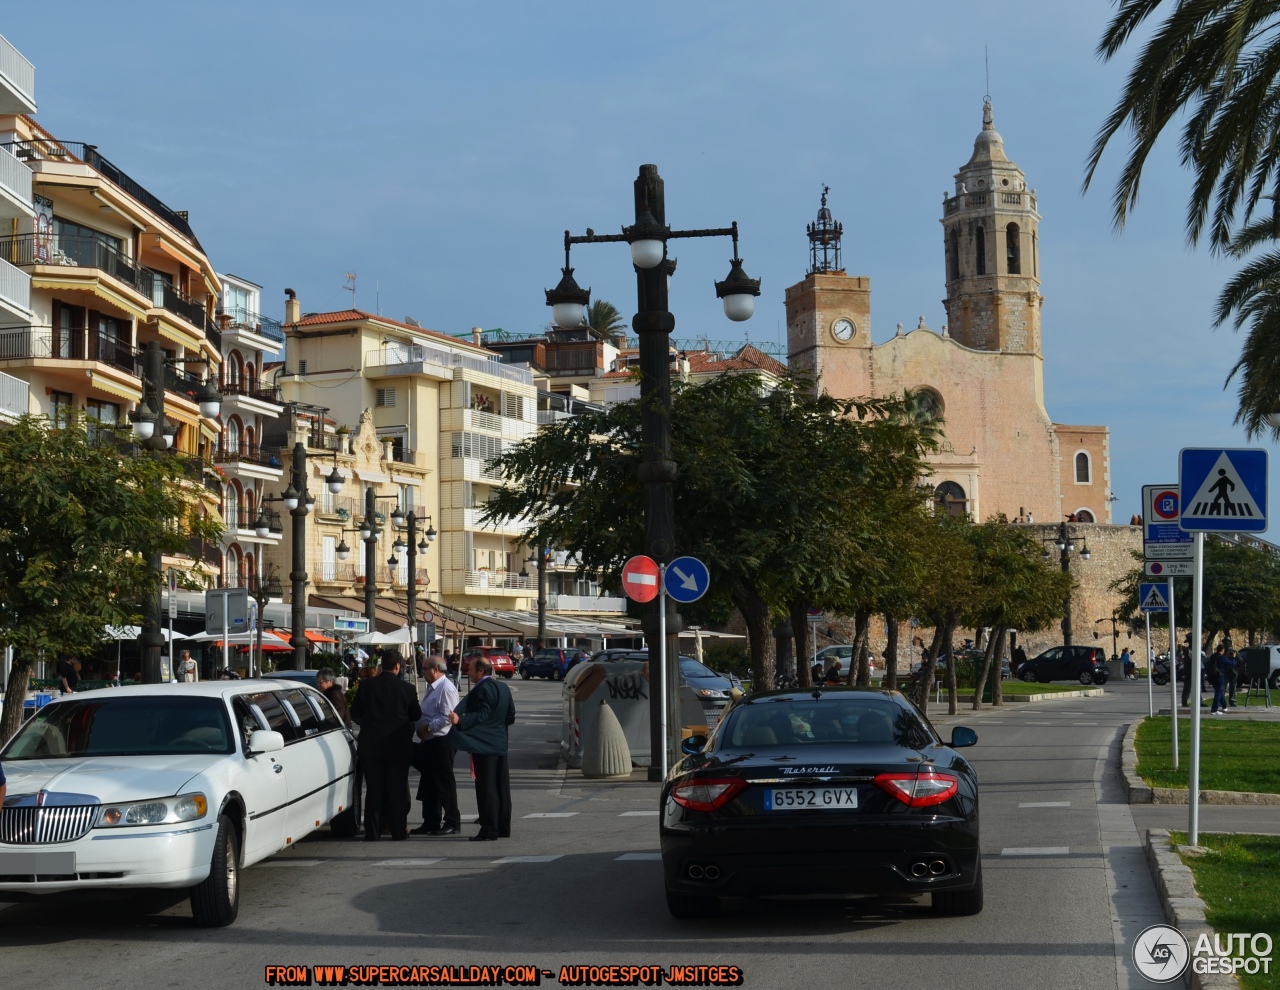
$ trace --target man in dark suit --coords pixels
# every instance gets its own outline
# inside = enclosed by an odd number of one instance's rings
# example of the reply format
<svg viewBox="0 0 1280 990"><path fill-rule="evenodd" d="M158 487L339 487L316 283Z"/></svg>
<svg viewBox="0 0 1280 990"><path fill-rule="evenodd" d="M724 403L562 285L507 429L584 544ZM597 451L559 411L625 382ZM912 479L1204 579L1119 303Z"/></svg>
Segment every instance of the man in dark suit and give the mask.
<svg viewBox="0 0 1280 990"><path fill-rule="evenodd" d="M385 825L394 840L406 840L409 803L408 781L414 725L421 714L414 687L400 678L400 660L396 654L386 653L381 663L381 674L362 682L353 701L351 712L354 721L359 725L358 756L366 787L365 808L365 840L376 841Z"/></svg>
<svg viewBox="0 0 1280 990"><path fill-rule="evenodd" d="M515 720L515 706L509 688L492 676L492 664L486 657L474 657L471 662L468 676L473 686L449 718L454 727L448 736L455 748L471 754L474 771L480 831L470 841L486 841L510 836L512 810L509 779L507 729Z"/></svg>

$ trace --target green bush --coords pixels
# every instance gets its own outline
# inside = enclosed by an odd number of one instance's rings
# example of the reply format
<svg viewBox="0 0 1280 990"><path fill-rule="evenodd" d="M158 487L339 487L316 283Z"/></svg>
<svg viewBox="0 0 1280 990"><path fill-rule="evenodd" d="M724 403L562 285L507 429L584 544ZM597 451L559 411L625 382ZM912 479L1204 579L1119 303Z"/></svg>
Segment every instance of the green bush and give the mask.
<svg viewBox="0 0 1280 990"><path fill-rule="evenodd" d="M313 669L317 670L326 667L333 669L337 672L341 672L343 665L339 654L332 651L316 651L309 656L307 663L307 669Z"/></svg>
<svg viewBox="0 0 1280 990"><path fill-rule="evenodd" d="M715 641L704 644L703 661L708 667L718 672L735 674L741 677L749 677L751 668L749 650L745 644L725 641Z"/></svg>

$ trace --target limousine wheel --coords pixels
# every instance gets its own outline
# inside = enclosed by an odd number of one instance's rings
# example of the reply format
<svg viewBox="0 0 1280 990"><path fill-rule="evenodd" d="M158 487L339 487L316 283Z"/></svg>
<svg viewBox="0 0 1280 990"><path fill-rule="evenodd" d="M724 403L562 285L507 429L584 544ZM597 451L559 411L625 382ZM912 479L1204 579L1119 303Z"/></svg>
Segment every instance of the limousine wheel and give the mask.
<svg viewBox="0 0 1280 990"><path fill-rule="evenodd" d="M235 830L230 819L226 815L218 818L216 842L212 857L209 876L204 881L192 888L191 897L192 914L198 927L224 927L234 922L238 914L239 898L239 873L238 846Z"/></svg>
<svg viewBox="0 0 1280 990"><path fill-rule="evenodd" d="M359 829L359 821L356 808L350 807L332 818L330 822L331 834L336 838L346 839L355 837Z"/></svg>

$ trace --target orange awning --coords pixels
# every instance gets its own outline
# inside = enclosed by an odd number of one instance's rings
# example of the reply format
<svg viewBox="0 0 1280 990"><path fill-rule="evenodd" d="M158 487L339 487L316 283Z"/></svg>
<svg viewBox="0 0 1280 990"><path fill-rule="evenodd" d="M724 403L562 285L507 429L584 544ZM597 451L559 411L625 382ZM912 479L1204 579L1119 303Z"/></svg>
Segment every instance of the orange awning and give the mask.
<svg viewBox="0 0 1280 990"><path fill-rule="evenodd" d="M332 644L337 644L339 640L325 635L321 632L309 629L305 629L304 634L307 641L313 644L325 643ZM287 642L291 642L292 633L288 630L277 630L272 632L274 632Z"/></svg>

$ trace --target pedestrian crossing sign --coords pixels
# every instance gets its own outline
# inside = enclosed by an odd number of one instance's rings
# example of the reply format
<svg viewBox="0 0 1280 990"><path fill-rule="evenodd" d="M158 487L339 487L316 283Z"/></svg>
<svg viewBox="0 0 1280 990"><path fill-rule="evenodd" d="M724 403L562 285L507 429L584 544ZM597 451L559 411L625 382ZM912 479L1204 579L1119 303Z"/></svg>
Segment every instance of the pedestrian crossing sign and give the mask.
<svg viewBox="0 0 1280 990"><path fill-rule="evenodd" d="M1266 450L1242 449L1184 448L1180 454L1180 479L1181 515L1179 523L1184 532L1261 532L1267 530L1267 483L1268 459Z"/></svg>
<svg viewBox="0 0 1280 990"><path fill-rule="evenodd" d="M1168 613L1169 609L1167 584L1162 583L1140 583L1139 598L1140 613Z"/></svg>

